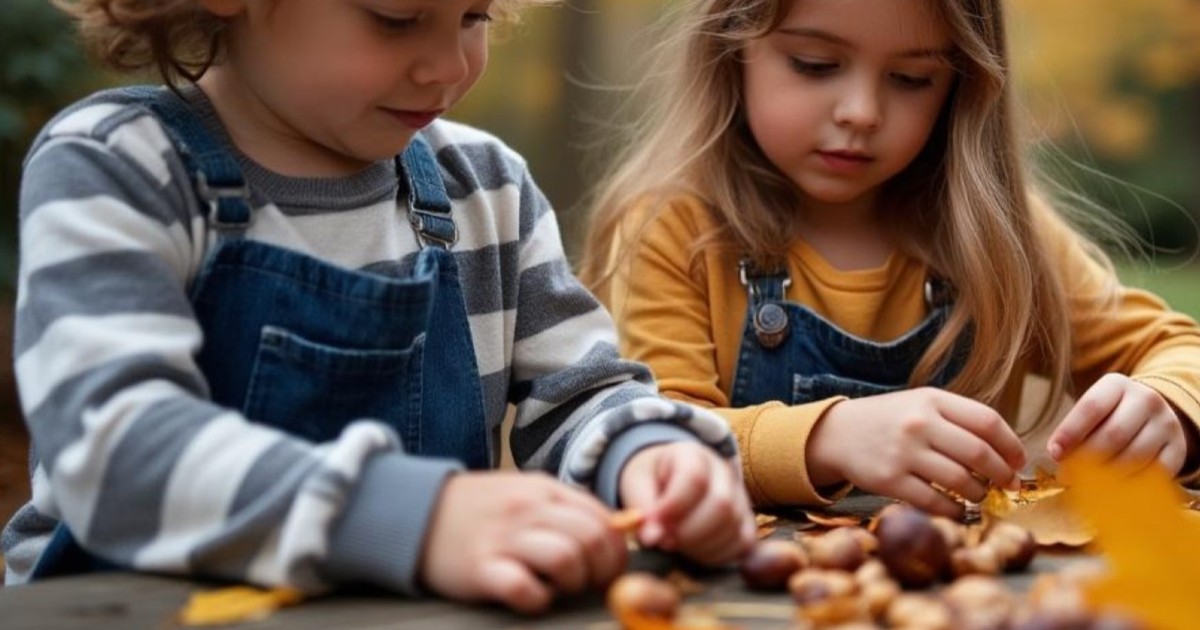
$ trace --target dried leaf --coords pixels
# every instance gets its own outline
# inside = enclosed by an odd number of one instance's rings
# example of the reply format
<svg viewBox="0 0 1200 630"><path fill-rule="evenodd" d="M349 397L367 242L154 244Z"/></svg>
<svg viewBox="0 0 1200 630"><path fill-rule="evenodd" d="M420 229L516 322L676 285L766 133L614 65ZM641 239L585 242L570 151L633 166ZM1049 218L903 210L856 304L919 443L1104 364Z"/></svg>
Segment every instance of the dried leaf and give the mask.
<svg viewBox="0 0 1200 630"><path fill-rule="evenodd" d="M270 615L279 608L297 604L304 598L298 590L286 588L278 588L266 590L247 586L239 586L194 593L179 614L180 624L187 626L207 626L222 625L260 620Z"/></svg>
<svg viewBox="0 0 1200 630"><path fill-rule="evenodd" d="M615 530L626 533L633 533L644 521L644 514L639 510L630 508L612 513L609 517L609 527Z"/></svg>
<svg viewBox="0 0 1200 630"><path fill-rule="evenodd" d="M778 520L778 516L769 514L759 513L755 513L755 521L757 526L761 526L773 524Z"/></svg>
<svg viewBox="0 0 1200 630"><path fill-rule="evenodd" d="M831 528L855 526L861 525L863 521L861 517L850 515L840 515L828 514L810 511L803 511L808 520L824 527Z"/></svg>
<svg viewBox="0 0 1200 630"><path fill-rule="evenodd" d="M1078 517L1068 504L1064 492L1060 490L1044 498L1028 503L1013 505L1004 520L1017 524L1029 530L1037 544L1043 546L1062 545L1076 547L1085 545L1093 540L1095 532L1087 523Z"/></svg>
<svg viewBox="0 0 1200 630"><path fill-rule="evenodd" d="M759 526L756 531L756 538L760 540L765 539L769 537L778 529L774 526Z"/></svg>
<svg viewBox="0 0 1200 630"><path fill-rule="evenodd" d="M1184 516L1185 512L1179 509L1182 498L1179 487L1162 468L1153 465L1137 473L1085 453L1078 453L1067 460L1062 468L1072 486L1064 493L1071 507L1096 528L1098 545L1104 552L1112 568L1109 577L1086 587L1089 603L1096 607L1115 606L1133 612L1150 627L1167 629L1192 628L1200 617L1200 598L1196 597L1195 588L1200 582L1200 523Z"/></svg>

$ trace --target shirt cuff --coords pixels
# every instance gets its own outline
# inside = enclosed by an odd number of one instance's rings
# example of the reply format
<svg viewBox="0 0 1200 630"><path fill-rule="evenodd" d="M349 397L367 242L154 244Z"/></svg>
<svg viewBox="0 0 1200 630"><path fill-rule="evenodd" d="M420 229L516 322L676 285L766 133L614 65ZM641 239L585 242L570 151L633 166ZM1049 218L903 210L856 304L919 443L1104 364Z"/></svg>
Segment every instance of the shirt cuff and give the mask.
<svg viewBox="0 0 1200 630"><path fill-rule="evenodd" d="M678 426L664 423L645 423L632 426L612 440L602 457L598 467L594 491L598 498L612 508L619 509L621 505L619 493L620 485L620 475L625 465L636 453L645 448L659 444L685 441L702 442L696 435Z"/></svg>
<svg viewBox="0 0 1200 630"><path fill-rule="evenodd" d="M416 457L399 453L385 453L373 457L364 463L360 478L331 534L325 568L330 578L341 583L366 583L413 595L418 595L417 575L430 519L447 478L463 467L453 460Z"/></svg>
<svg viewBox="0 0 1200 630"><path fill-rule="evenodd" d="M744 467L755 504L761 506L815 505L826 506L845 496L852 489L849 483L830 488L817 489L810 480L807 462L807 444L813 430L829 407L847 398L837 397L822 401L794 407L777 404L764 405L752 426L743 449Z"/></svg>

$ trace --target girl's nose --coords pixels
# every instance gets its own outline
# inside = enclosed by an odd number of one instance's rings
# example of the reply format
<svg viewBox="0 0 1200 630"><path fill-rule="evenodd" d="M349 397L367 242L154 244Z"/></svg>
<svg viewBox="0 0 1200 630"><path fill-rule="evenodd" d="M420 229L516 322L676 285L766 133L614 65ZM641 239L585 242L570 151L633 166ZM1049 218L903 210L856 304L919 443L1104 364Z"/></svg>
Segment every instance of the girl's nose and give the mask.
<svg viewBox="0 0 1200 630"><path fill-rule="evenodd" d="M837 103L834 113L835 122L840 126L853 128L857 130L871 131L877 129L882 124L882 106L880 100L880 91L874 81L865 79L856 81L849 85Z"/></svg>

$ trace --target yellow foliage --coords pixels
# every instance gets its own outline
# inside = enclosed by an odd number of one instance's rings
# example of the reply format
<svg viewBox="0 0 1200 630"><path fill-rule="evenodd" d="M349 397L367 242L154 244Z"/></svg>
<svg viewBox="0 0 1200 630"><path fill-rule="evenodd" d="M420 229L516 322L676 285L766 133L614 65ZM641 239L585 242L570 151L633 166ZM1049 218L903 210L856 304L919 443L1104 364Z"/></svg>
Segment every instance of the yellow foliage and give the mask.
<svg viewBox="0 0 1200 630"><path fill-rule="evenodd" d="M1185 516L1181 490L1164 470L1155 466L1136 474L1117 466L1104 463L1097 457L1081 452L1063 464L1063 472L1071 486L1063 493L1072 507L1097 530L1097 543L1111 564L1110 576L1091 585L1086 589L1089 602L1094 608L1116 606L1134 613L1151 627L1161 630L1193 628L1200 617L1200 598L1196 597L1195 586L1200 583L1200 521Z"/></svg>
<svg viewBox="0 0 1200 630"><path fill-rule="evenodd" d="M1134 159L1147 149L1156 123L1154 112L1136 97L1120 90L1119 83L1133 77L1143 90L1156 91L1177 88L1200 79L1200 3L1189 0L1011 0L1012 50L1015 75L1034 120L1053 138L1060 138L1078 129L1099 152L1114 157Z"/></svg>

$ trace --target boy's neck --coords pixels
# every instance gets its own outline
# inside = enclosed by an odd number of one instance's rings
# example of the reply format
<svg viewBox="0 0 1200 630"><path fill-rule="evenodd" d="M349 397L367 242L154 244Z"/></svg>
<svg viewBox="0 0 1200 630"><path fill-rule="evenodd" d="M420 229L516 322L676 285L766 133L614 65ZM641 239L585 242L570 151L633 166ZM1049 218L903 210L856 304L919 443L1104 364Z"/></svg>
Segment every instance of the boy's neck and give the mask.
<svg viewBox="0 0 1200 630"><path fill-rule="evenodd" d="M234 146L251 160L272 172L292 177L339 177L359 172L370 165L332 151L308 139L281 119L264 103L242 85L229 69L214 65L196 84L207 96Z"/></svg>

